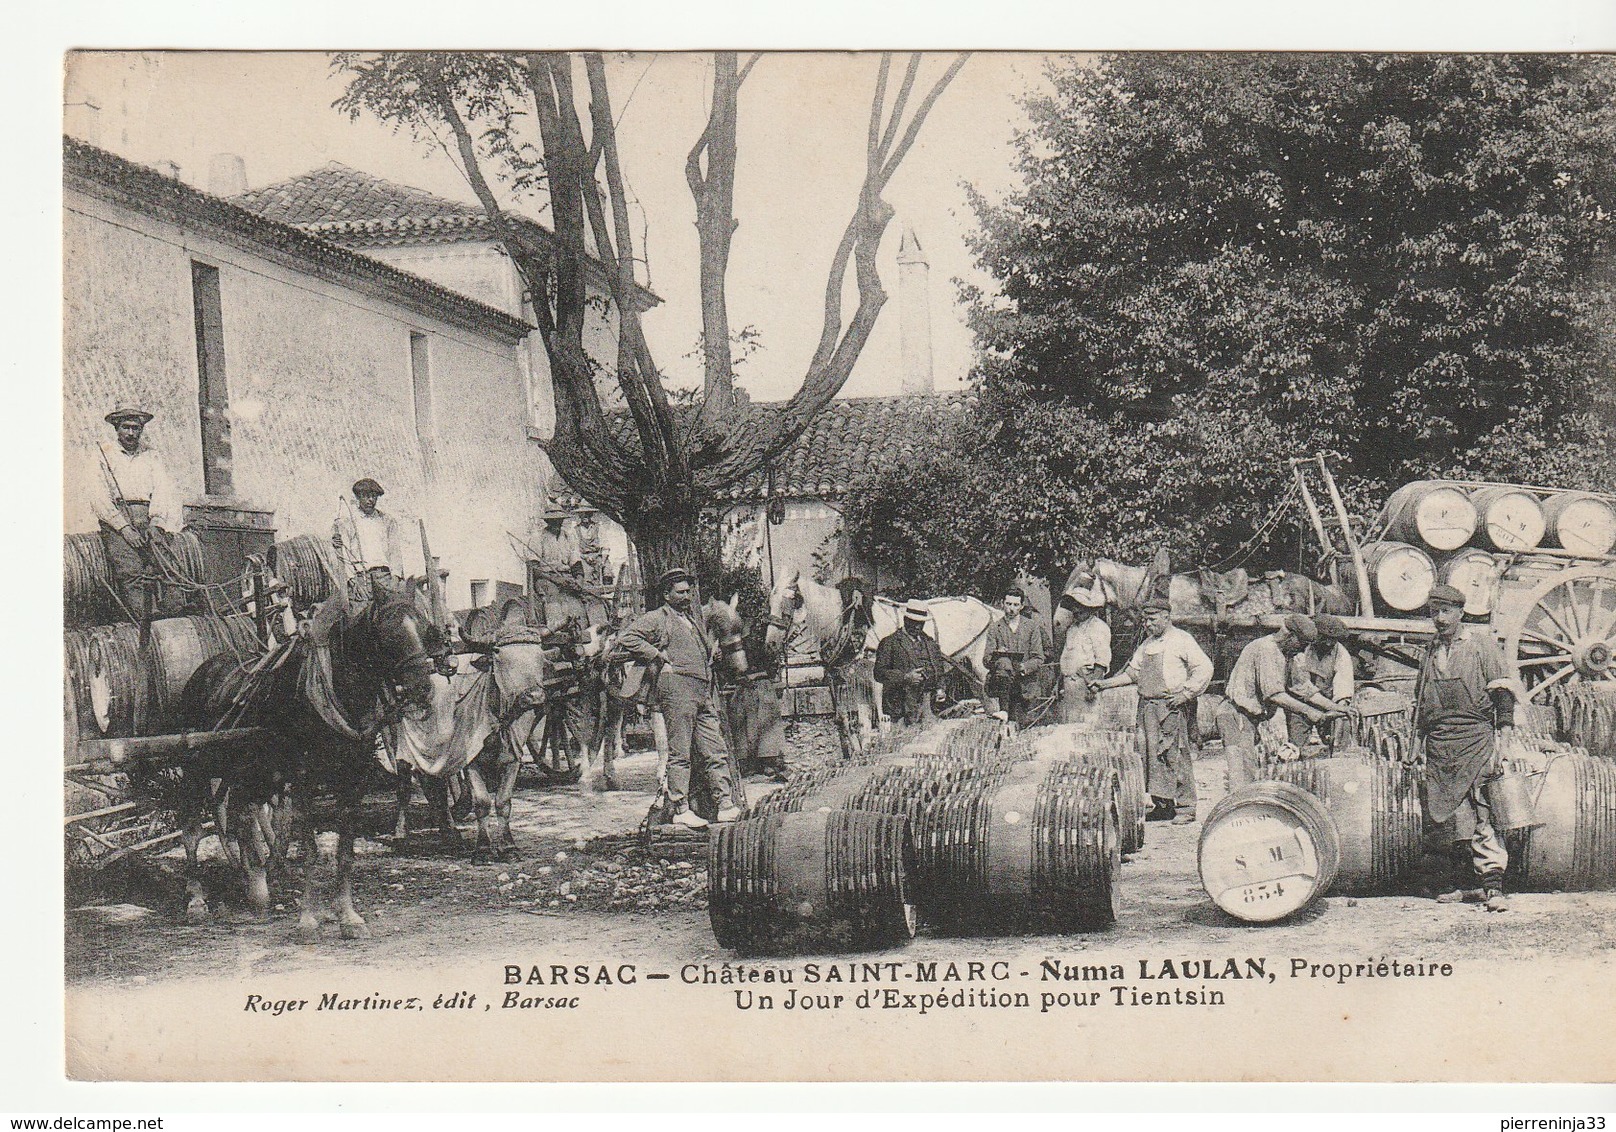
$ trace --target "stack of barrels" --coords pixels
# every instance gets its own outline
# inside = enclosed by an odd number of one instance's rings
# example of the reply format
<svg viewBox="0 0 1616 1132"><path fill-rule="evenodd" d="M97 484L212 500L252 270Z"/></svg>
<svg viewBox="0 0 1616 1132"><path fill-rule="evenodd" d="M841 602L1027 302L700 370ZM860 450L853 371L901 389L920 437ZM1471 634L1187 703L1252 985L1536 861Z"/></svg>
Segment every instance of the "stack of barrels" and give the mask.
<svg viewBox="0 0 1616 1132"><path fill-rule="evenodd" d="M337 576L336 565L332 562L330 545L314 536L299 535L274 544L268 565L277 578L287 585L295 610L306 610L330 596L333 577Z"/></svg>
<svg viewBox="0 0 1616 1132"><path fill-rule="evenodd" d="M1394 491L1381 515L1382 539L1364 544L1362 551L1376 603L1396 613L1412 613L1422 608L1437 582L1453 585L1467 595L1466 612L1476 617L1492 613L1502 555L1520 555L1543 549L1579 557L1601 558L1616 549L1616 499L1586 492L1552 491L1502 485L1473 486L1449 481L1417 481Z"/></svg>
<svg viewBox="0 0 1616 1132"><path fill-rule="evenodd" d="M78 738L115 738L162 733L177 726L176 711L185 682L207 658L227 652L243 659L256 655L259 648L252 621L241 615L206 615L155 619L144 646L138 626L130 622L113 595L112 579L99 533L68 535L64 546L65 672ZM187 581L199 583L203 575L202 546L191 532L180 532L171 542L178 568Z"/></svg>
<svg viewBox="0 0 1616 1132"><path fill-rule="evenodd" d="M1129 814L1143 809L1142 766L1131 768L1124 788L1119 767L1138 761L1130 740L1069 728L1040 729L1038 745L988 719L944 724L870 745L862 761L804 772L758 804L749 819L716 829L710 841L709 904L714 931L722 945L750 954L892 946L913 935L917 919L955 931L1103 928L1115 919L1113 886L1125 842L1118 815L1126 800ZM879 847L855 852L850 839Z"/></svg>

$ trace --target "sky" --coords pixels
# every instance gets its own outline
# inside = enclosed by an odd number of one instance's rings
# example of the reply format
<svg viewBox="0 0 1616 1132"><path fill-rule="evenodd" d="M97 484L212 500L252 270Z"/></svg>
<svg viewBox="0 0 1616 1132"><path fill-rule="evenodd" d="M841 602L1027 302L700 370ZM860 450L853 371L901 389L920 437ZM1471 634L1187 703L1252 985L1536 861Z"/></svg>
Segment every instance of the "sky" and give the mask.
<svg viewBox="0 0 1616 1132"><path fill-rule="evenodd" d="M756 399L784 399L796 389L818 340L827 265L856 200L878 55L842 53L766 53L741 90L734 237L728 289L732 329L756 328L761 346L738 370L739 383ZM475 200L462 174L441 148L367 118L353 121L330 106L345 86L321 52L119 52L70 55L66 102L98 105L97 144L139 163L176 162L182 178L205 189L210 157L227 152L244 158L249 188L261 187L333 161L459 200ZM900 390L896 256L902 229L913 228L928 260L935 385L942 391L961 389L974 353L955 280L992 285L975 267L966 239L975 226L964 184L997 200L1017 186L1012 138L1025 121L1019 97L1045 86L1043 55L986 53L973 56L933 109L918 140L884 194L897 213L882 243L882 276L890 299L843 395L892 394ZM626 179L639 207L635 225L653 288L665 301L644 324L657 360L674 385L699 383L699 301L694 206L682 174L686 155L705 122L711 63L706 53L613 54L609 71ZM950 55L926 55L911 106L947 66ZM896 88L901 56L888 89Z"/></svg>

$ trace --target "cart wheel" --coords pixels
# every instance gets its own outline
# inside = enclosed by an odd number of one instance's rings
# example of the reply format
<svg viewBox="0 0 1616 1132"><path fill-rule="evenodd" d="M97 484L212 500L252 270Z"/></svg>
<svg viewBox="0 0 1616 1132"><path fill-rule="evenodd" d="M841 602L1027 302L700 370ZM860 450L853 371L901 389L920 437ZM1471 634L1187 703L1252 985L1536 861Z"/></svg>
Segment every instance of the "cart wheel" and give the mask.
<svg viewBox="0 0 1616 1132"><path fill-rule="evenodd" d="M1586 567L1569 570L1544 580L1529 596L1519 621L1506 627L1505 652L1514 673L1525 685L1536 702L1553 686L1616 679L1616 574L1601 568Z"/></svg>

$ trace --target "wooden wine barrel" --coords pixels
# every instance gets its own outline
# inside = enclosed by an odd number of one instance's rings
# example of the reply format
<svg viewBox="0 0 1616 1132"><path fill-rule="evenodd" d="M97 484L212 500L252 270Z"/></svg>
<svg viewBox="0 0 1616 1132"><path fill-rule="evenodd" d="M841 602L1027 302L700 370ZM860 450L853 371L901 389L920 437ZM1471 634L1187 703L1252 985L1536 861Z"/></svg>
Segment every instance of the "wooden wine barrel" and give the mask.
<svg viewBox="0 0 1616 1132"><path fill-rule="evenodd" d="M821 951L844 952L905 945L915 934L915 913L906 893L906 863L909 853L906 819L900 816L852 812L811 812L768 815L714 827L709 839L709 916L718 943L743 955L783 955Z"/></svg>
<svg viewBox="0 0 1616 1132"><path fill-rule="evenodd" d="M82 626L107 624L120 620L121 615L110 587L111 575L101 535L97 532L67 535L64 540L63 584L64 620L67 626Z"/></svg>
<svg viewBox="0 0 1616 1132"><path fill-rule="evenodd" d="M1616 759L1616 683L1582 683L1574 685L1558 685L1549 690L1546 708L1552 719L1551 732L1571 745L1585 749L1594 756Z"/></svg>
<svg viewBox="0 0 1616 1132"><path fill-rule="evenodd" d="M178 725L176 713L186 683L203 663L214 656L229 654L244 660L258 657L260 648L251 619L242 614L228 617L198 616L163 619L152 622L149 649L144 662L151 678L153 716L161 728Z"/></svg>
<svg viewBox="0 0 1616 1132"><path fill-rule="evenodd" d="M1577 555L1608 556L1616 546L1616 510L1606 500L1585 493L1561 492L1547 498L1543 505L1546 528L1545 542Z"/></svg>
<svg viewBox="0 0 1616 1132"><path fill-rule="evenodd" d="M1504 551L1521 552L1532 550L1540 545L1546 533L1546 520L1544 510L1535 495L1525 490L1506 487L1481 487L1471 493L1478 515L1476 536L1479 543Z"/></svg>
<svg viewBox="0 0 1616 1132"><path fill-rule="evenodd" d="M1335 824L1323 802L1305 790L1285 782L1259 781L1244 786L1221 798L1204 821L1198 847L1198 868L1204 889L1219 908L1238 919L1254 923L1273 922L1302 911L1332 886L1340 864L1341 844Z"/></svg>
<svg viewBox="0 0 1616 1132"><path fill-rule="evenodd" d="M73 685L83 735L121 738L139 734L151 717L150 687L140 653L138 628L127 623L66 630L64 634L65 673Z"/></svg>
<svg viewBox="0 0 1616 1132"><path fill-rule="evenodd" d="M1397 612L1413 612L1425 607L1436 580L1436 568L1430 556L1416 546L1399 542L1371 542L1362 546L1362 554L1370 583L1380 604Z"/></svg>
<svg viewBox="0 0 1616 1132"><path fill-rule="evenodd" d="M1616 889L1616 761L1590 756L1577 750L1550 755L1541 776L1533 808L1537 825L1510 835L1511 885L1529 891L1599 891Z"/></svg>
<svg viewBox="0 0 1616 1132"><path fill-rule="evenodd" d="M1453 586L1465 594L1464 613L1478 617L1490 614L1495 604L1499 579L1499 563L1492 553L1479 548L1462 548L1444 561L1438 570L1438 581Z"/></svg>
<svg viewBox="0 0 1616 1132"><path fill-rule="evenodd" d="M1118 775L1117 801L1121 853L1126 856L1138 852L1144 845L1148 807L1143 760L1139 750L1139 737L1136 729L1098 728L1086 722L1042 727L1030 733L1036 737L1034 751L1037 756L1065 760L1073 764L1092 763L1114 769Z"/></svg>
<svg viewBox="0 0 1616 1132"><path fill-rule="evenodd" d="M1453 550L1468 543L1476 532L1478 518L1475 506L1464 487L1432 481L1418 481L1403 486L1391 495L1383 512L1388 540L1427 546L1436 550Z"/></svg>
<svg viewBox="0 0 1616 1132"><path fill-rule="evenodd" d="M1338 748L1333 755L1289 761L1271 760L1263 765L1263 777L1297 786L1320 800L1334 821L1340 842L1340 864L1331 892L1353 895L1386 892L1418 865L1421 855L1422 815L1415 776L1411 768L1398 762L1386 760L1363 748Z"/></svg>
<svg viewBox="0 0 1616 1132"><path fill-rule="evenodd" d="M131 619L114 595L112 574L101 535L97 532L67 535L64 540L64 620L67 626L105 625ZM177 574L180 582L195 585L203 582L205 566L201 543L194 533L186 529L173 536L168 545L171 555L162 561ZM165 596L165 606L175 609L182 608L190 598L189 592Z"/></svg>
<svg viewBox="0 0 1616 1132"><path fill-rule="evenodd" d="M295 609L304 610L326 599L331 593L331 578L337 569L329 543L309 535L300 535L274 544L269 563L272 572L288 587Z"/></svg>
<svg viewBox="0 0 1616 1132"><path fill-rule="evenodd" d="M1120 835L1116 803L1116 772L1104 766L1079 766L1068 779L977 785L936 801L923 810L915 827L914 892L922 917L949 930L1076 930L1109 926L1115 919L1114 879L1120 867Z"/></svg>

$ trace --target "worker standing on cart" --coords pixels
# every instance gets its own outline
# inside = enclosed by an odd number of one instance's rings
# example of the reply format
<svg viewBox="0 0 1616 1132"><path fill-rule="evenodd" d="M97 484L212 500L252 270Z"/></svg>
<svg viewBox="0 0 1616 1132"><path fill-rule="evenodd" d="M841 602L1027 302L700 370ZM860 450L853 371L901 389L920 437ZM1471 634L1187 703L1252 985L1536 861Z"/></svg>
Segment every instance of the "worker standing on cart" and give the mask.
<svg viewBox="0 0 1616 1132"><path fill-rule="evenodd" d="M144 428L155 415L137 407L119 406L104 417L116 432L116 443L101 443L98 447L99 472L92 479L101 486L91 494L91 507L97 517L115 594L126 616L144 628L159 612L159 580L169 575L163 566L174 561L171 538L177 528L173 486L160 455L144 441Z"/></svg>
<svg viewBox="0 0 1616 1132"><path fill-rule="evenodd" d="M1194 712L1197 697L1206 689L1213 675L1212 661L1190 635L1172 624L1170 606L1166 598L1154 597L1143 606L1147 636L1122 673L1090 683L1093 690L1136 684L1139 690L1138 722L1143 741L1148 792L1153 804L1147 820L1170 820L1177 825L1191 824L1196 820L1197 796L1190 736L1190 714Z"/></svg>
<svg viewBox="0 0 1616 1132"><path fill-rule="evenodd" d="M1509 909L1503 886L1509 856L1501 835L1494 827L1485 785L1500 775L1496 738L1499 727L1508 724L1515 696L1503 654L1487 628L1463 625L1465 594L1451 585L1437 585L1428 599L1437 637L1421 665L1414 692L1414 726L1425 742L1426 762L1423 786L1425 818L1442 826L1455 848L1455 865L1463 872L1457 888L1437 896L1440 903L1481 902L1493 913Z"/></svg>
<svg viewBox="0 0 1616 1132"><path fill-rule="evenodd" d="M331 540L340 557L348 564L358 591L349 595L361 601L396 591L404 578L402 544L396 517L378 507L384 489L374 478L364 477L352 485L353 505L344 507L333 524Z"/></svg>

